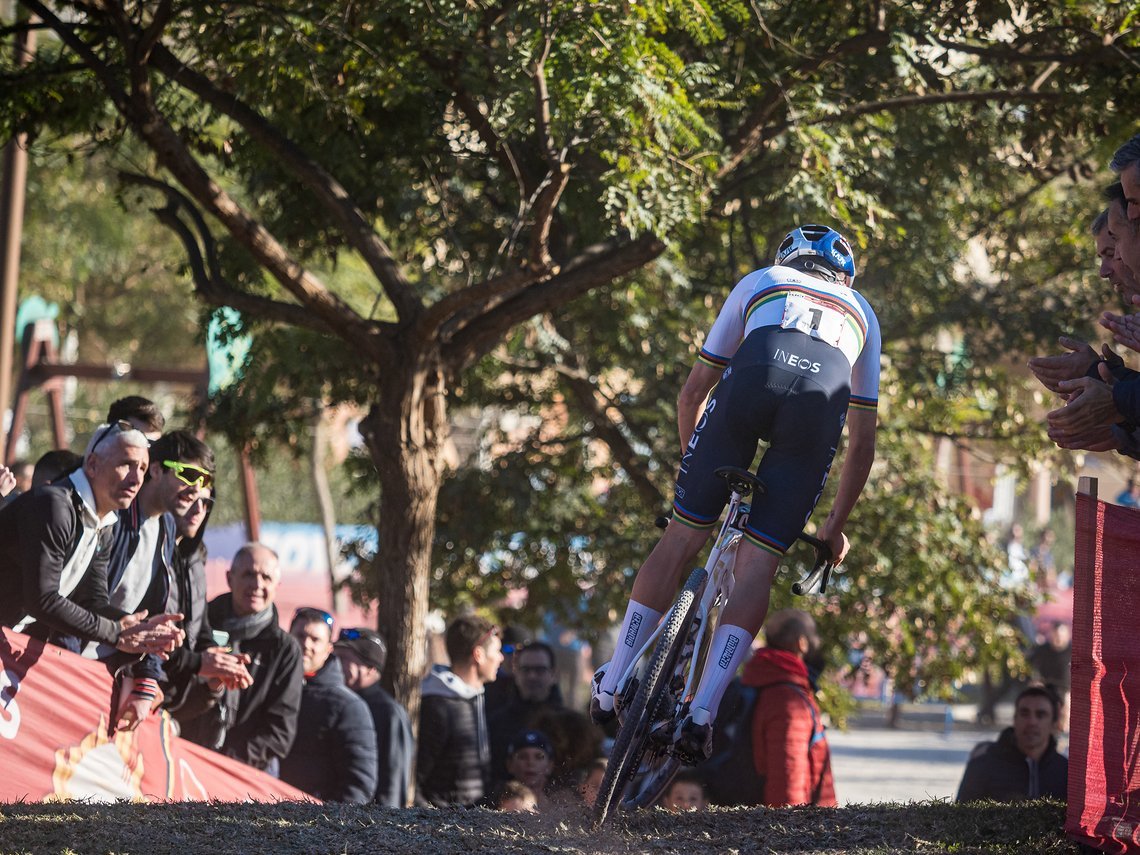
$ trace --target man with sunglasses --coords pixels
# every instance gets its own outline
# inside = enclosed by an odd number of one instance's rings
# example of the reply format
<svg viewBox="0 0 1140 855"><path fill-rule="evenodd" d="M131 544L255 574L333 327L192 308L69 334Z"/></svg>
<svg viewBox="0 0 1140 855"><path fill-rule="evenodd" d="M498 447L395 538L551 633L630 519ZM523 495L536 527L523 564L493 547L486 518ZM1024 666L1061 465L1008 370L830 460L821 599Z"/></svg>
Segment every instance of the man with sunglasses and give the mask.
<svg viewBox="0 0 1140 855"><path fill-rule="evenodd" d="M90 440L80 468L50 484L24 493L0 512L0 540L6 547L0 559L0 624L42 639L59 641L66 637L98 642L128 654L149 653L165 656L180 644L184 635L176 623L181 615L156 613L148 620L146 611L108 615L107 567L111 540L118 513L134 501L148 466L148 440L128 422L117 422L99 426Z"/></svg>
<svg viewBox="0 0 1140 855"><path fill-rule="evenodd" d="M364 628L343 628L333 648L342 668L346 685L360 696L369 708L376 734L377 754L377 786L373 801L378 804L400 808L408 806L411 769L414 747L409 717L406 711L380 684L387 654L386 644L378 633Z"/></svg>
<svg viewBox="0 0 1140 855"><path fill-rule="evenodd" d="M296 738L290 752L281 760L281 779L325 801L366 804L372 801L377 786L376 735L367 704L346 685L340 662L332 653L333 617L322 609L307 607L298 609L290 625L290 633L301 648L304 677Z"/></svg>
<svg viewBox="0 0 1140 855"><path fill-rule="evenodd" d="M213 482L214 455L207 445L189 432L180 430L165 434L150 445L150 464L135 501L120 513L109 558L108 595L110 609L127 614L142 610L154 613L165 611L202 616L206 602L183 602L184 588L177 580L174 557L177 536L175 515L185 512ZM158 660L152 657L130 667L135 695L124 693L117 722L122 729L134 729L149 711L145 702L156 698L158 685L168 680ZM251 680L242 660L229 654L213 654L206 660L183 645L167 665L172 674L192 668L204 678L217 678L230 688L245 688ZM104 660L113 670L126 663L123 655L104 644L90 643L83 650L84 657Z"/></svg>

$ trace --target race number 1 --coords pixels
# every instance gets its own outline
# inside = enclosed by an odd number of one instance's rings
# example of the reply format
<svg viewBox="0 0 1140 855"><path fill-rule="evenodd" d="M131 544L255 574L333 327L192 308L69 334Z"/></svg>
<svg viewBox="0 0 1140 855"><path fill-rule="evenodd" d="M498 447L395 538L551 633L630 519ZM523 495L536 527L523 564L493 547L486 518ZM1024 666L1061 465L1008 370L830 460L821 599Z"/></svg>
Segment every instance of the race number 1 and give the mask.
<svg viewBox="0 0 1140 855"><path fill-rule="evenodd" d="M786 296L781 327L785 329L793 329L807 334L832 346L838 347L845 318L845 314L831 306L804 294L792 292Z"/></svg>

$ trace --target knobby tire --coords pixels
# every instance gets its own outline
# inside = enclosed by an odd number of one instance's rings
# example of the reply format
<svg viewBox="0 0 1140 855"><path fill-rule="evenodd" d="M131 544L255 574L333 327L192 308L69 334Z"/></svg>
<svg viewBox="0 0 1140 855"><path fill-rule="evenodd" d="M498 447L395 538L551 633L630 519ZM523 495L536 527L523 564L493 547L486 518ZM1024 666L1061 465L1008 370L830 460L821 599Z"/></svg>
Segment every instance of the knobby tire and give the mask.
<svg viewBox="0 0 1140 855"><path fill-rule="evenodd" d="M600 827L620 800L629 781L637 770L645 749L645 741L652 721L687 637L688 628L694 618L700 595L709 576L705 568L697 568L690 575L669 614L631 704L623 710L623 720L610 753L610 759L595 801L595 826Z"/></svg>

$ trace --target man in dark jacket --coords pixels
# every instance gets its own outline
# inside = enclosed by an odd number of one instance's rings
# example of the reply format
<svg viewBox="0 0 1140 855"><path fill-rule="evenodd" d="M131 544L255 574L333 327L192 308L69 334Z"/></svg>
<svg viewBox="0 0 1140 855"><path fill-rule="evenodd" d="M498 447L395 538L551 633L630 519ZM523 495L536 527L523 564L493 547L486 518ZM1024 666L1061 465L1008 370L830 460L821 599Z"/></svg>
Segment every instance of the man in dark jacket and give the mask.
<svg viewBox="0 0 1140 855"><path fill-rule="evenodd" d="M483 700L484 685L494 679L502 657L498 628L483 618L469 615L457 618L447 629L444 643L451 662L450 668L438 667L423 682L416 773L417 784L416 803L423 806L472 805L484 797L489 787L490 753Z"/></svg>
<svg viewBox="0 0 1140 855"><path fill-rule="evenodd" d="M492 757L492 777L497 781L505 781L508 777L507 767L508 747L512 739L523 730L536 729L539 715L550 710L559 710L563 708L561 693L558 685L554 649L542 641L532 641L515 650L513 658L513 678L506 703L487 715Z"/></svg>
<svg viewBox="0 0 1140 855"><path fill-rule="evenodd" d="M0 511L0 541L5 547L0 560L0 624L44 640L66 636L100 642L127 653L167 653L181 642L183 632L174 624L178 616L130 614L111 610L108 603L107 560L117 514L133 502L149 464L148 439L128 422L100 426L90 441L81 467L55 483L24 493Z"/></svg>
<svg viewBox="0 0 1140 855"><path fill-rule="evenodd" d="M164 664L165 680L161 686L164 696L162 707L170 711L178 709L186 702L193 686L200 680L220 679L230 689L247 688L253 682L245 666L249 660L249 656L232 654L215 642L207 613L207 587L205 569L207 553L203 537L216 496L216 484L200 490L198 497L184 512L175 514L176 544L174 555L174 580L178 593L179 610L184 616L183 626L187 641L170 655L170 659Z"/></svg>
<svg viewBox="0 0 1140 855"><path fill-rule="evenodd" d="M1064 801L1067 796L1067 758L1057 752L1053 731L1058 718L1059 701L1055 694L1044 686L1030 686L1018 696L1015 707L1014 724L1002 732L996 742L979 743L971 754L957 796L959 802L989 799L1005 802L1051 797Z"/></svg>
<svg viewBox="0 0 1140 855"><path fill-rule="evenodd" d="M376 736L368 706L346 684L338 658L332 656L332 617L327 612L312 608L298 609L291 624L290 632L301 648L304 678L296 739L289 753L281 762L281 779L323 800L359 804L371 802L376 788Z"/></svg>
<svg viewBox="0 0 1140 855"><path fill-rule="evenodd" d="M814 620L807 613L797 609L785 609L770 616L765 631L767 646L757 651L744 668L742 685L756 687L759 693L751 721L754 768L763 782L762 804L774 807L809 804L833 807L837 805L828 746L806 663L819 649L820 641Z"/></svg>
<svg viewBox="0 0 1140 855"><path fill-rule="evenodd" d="M400 808L408 806L414 743L407 711L379 684L386 660L386 645L378 633L362 628L344 628L334 646L334 652L341 665L347 686L357 693L369 708L376 735L377 761L377 785L373 801L386 806Z"/></svg>
<svg viewBox="0 0 1140 855"><path fill-rule="evenodd" d="M273 601L280 578L277 554L261 543L248 543L237 552L226 576L231 591L210 602L207 615L220 646L228 647L232 653L249 657L247 666L253 685L241 690L226 689L219 679L206 681L206 693L199 692L176 713L185 737L276 776L280 758L287 754L295 738L302 685L301 651L292 637L281 629Z"/></svg>

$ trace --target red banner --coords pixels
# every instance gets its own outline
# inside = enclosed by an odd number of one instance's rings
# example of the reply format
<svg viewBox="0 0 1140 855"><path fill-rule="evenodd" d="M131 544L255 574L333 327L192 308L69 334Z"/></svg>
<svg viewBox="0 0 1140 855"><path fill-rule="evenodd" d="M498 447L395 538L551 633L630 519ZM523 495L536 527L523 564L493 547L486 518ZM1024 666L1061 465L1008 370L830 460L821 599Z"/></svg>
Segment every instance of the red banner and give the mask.
<svg viewBox="0 0 1140 855"><path fill-rule="evenodd" d="M0 629L0 802L53 800L60 799L174 801L190 800L257 801L305 799L307 795L259 771L174 736L171 721L165 714L151 716L135 732L108 733L112 679L102 665L6 629Z"/></svg>
<svg viewBox="0 0 1140 855"><path fill-rule="evenodd" d="M1107 853L1140 853L1140 639L1135 630L1140 608L1140 510L1111 505L1084 494L1077 494L1072 653L1072 680L1067 827L1068 834Z"/></svg>

